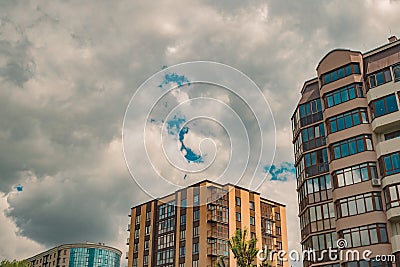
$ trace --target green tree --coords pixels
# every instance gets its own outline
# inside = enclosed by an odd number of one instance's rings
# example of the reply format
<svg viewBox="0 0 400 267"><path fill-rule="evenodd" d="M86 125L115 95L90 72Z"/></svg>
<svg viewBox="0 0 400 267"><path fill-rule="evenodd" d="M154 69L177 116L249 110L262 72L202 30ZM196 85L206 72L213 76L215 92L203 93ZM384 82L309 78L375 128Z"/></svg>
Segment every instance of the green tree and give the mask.
<svg viewBox="0 0 400 267"><path fill-rule="evenodd" d="M8 260L5 259L1 261L0 266L1 267L29 267L30 265L27 261L23 260L21 261L13 260L12 262Z"/></svg>
<svg viewBox="0 0 400 267"><path fill-rule="evenodd" d="M259 250L256 245L257 243L257 238L251 238L250 240L246 240L247 234L247 230L237 229L235 233L228 242L228 245L234 256L237 262L238 267L257 267L253 262L255 261L257 254ZM220 257L218 264L217 262L217 267L225 267L224 257ZM267 260L260 265L260 267L267 267L271 266Z"/></svg>

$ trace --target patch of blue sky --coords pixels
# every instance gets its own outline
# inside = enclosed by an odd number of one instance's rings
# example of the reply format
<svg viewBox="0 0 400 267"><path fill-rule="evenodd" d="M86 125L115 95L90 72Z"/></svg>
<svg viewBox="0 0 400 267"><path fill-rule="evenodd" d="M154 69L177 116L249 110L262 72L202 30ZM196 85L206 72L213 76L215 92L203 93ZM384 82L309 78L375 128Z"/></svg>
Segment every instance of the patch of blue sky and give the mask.
<svg viewBox="0 0 400 267"><path fill-rule="evenodd" d="M295 174L296 170L293 163L287 162L283 162L278 165L264 166L264 172L269 173L271 176L271 180L278 181L287 181L288 179L289 174Z"/></svg>
<svg viewBox="0 0 400 267"><path fill-rule="evenodd" d="M23 186L22 185L18 185L15 187L18 192L22 192L23 190Z"/></svg>
<svg viewBox="0 0 400 267"><path fill-rule="evenodd" d="M179 87L180 87L186 84L189 85L190 85L190 81L184 75L180 75L176 73L167 73L164 75L164 79L163 82L157 87L163 88L164 85L175 84Z"/></svg>
<svg viewBox="0 0 400 267"><path fill-rule="evenodd" d="M203 163L204 161L201 155L199 155L193 152L190 148L186 147L184 143L184 139L185 135L189 132L189 128L188 127L184 127L180 130L179 135L179 140L181 144L181 146L180 151L184 151L186 152L184 156L188 162L188 163L192 162L199 163Z"/></svg>

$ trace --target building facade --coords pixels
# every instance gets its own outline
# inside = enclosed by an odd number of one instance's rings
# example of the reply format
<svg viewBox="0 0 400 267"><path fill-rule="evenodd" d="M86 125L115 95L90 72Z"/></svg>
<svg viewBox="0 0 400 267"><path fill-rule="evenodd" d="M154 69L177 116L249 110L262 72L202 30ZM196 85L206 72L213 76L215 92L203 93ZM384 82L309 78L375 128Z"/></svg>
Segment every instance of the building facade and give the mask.
<svg viewBox="0 0 400 267"><path fill-rule="evenodd" d="M128 227L130 235L127 241L129 248L127 255L129 267L154 267L158 266L169 267L214 267L221 256L225 257L226 266L236 266L235 260L227 245L227 240L234 235L237 228L248 230L248 238L256 236L258 240L257 247L261 248L266 246L271 250L287 249L286 210L284 205L262 198L259 193L247 190L230 184L222 185L205 180L160 199L153 200L132 208L130 216L132 221ZM275 256L272 266L289 266L287 262L277 261Z"/></svg>
<svg viewBox="0 0 400 267"><path fill-rule="evenodd" d="M120 267L120 260L122 253L120 250L107 246L103 244L86 242L87 243L69 244L61 245L48 250L26 259L31 265L31 267Z"/></svg>
<svg viewBox="0 0 400 267"><path fill-rule="evenodd" d="M320 61L316 69L317 77L305 82L301 92L301 98L292 117L293 138L302 244L303 249L316 249L316 258L304 261L304 266L391 266L395 264L399 267L400 250L400 137L400 43L396 37L390 37L389 43L366 53L341 49L332 50ZM342 251L357 250L360 254L366 250L371 250L370 259L384 255L395 255L383 261L357 261L350 257L334 260L321 252L330 247L337 248L337 239L344 239L346 247Z"/></svg>

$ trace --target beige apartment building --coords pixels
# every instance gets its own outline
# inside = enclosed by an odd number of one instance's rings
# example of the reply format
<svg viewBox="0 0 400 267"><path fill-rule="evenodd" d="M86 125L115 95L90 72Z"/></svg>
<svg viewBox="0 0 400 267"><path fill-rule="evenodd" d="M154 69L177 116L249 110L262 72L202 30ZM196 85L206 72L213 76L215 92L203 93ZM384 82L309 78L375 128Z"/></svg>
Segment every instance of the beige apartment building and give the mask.
<svg viewBox="0 0 400 267"><path fill-rule="evenodd" d="M400 266L400 110L400 41L394 36L389 39L389 43L365 53L343 49L335 49L322 58L316 69L317 77L305 82L301 92L301 98L292 117L292 126L301 231L302 249L315 249L318 259L304 261L304 266ZM343 251L356 250L361 253L367 249L372 252L371 258L376 261L355 260L351 258L333 259L321 254L322 250L332 247L337 248L337 239L344 239L346 246ZM380 255L392 255L396 256L382 261L378 261Z"/></svg>
<svg viewBox="0 0 400 267"><path fill-rule="evenodd" d="M284 205L265 199L258 193L230 184L221 185L210 181L205 180L159 199L150 201L132 208L130 216L132 221L128 227L130 235L127 241L129 248L126 256L129 267L159 266L168 267L214 267L221 256L225 257L226 266L236 266L235 260L227 245L227 240L234 235L237 228L248 230L248 238L256 236L258 240L257 247L261 249L264 245L271 249L277 250L282 249L287 250L286 210ZM272 266L289 266L288 262L277 261L276 255Z"/></svg>

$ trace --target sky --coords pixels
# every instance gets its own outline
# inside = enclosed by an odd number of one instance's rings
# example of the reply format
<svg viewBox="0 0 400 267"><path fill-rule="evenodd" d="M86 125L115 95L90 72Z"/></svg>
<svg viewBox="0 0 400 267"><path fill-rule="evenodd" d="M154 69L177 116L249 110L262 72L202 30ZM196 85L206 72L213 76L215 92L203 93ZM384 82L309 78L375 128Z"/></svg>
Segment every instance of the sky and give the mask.
<svg viewBox="0 0 400 267"><path fill-rule="evenodd" d="M300 232L298 223L290 120L304 81L314 77L318 61L333 48L346 48L364 52L386 43L390 35L399 35L400 1L371 0L339 1L292 1L286 0L264 1L171 1L19 1L5 0L0 3L0 258L22 259L59 244L71 242L102 242L118 248L125 253L130 208L166 190L163 186L152 182L158 171L170 182L183 186L196 180L202 163L210 167L205 174L217 178L225 168L232 165L234 172L244 166L236 151L250 151L250 165L255 166L253 175L264 182L257 187L263 196L287 205L289 249L299 249ZM210 61L222 63L247 75L260 89L252 88L236 97L233 92L247 87L236 88L232 91L210 84L177 85L197 78L194 71L172 66L188 61ZM133 96L150 77L155 86L148 92L142 90L142 102L137 98L132 102L149 104L165 93L165 110L160 102L152 112L129 105ZM261 114L260 105L267 105L261 118L268 118L269 126L261 128L262 138L257 141L259 133L252 123L252 115L243 103L247 97L256 114ZM179 156L180 161L173 164L184 170L166 169L165 155ZM189 119L202 114L223 121L222 125L211 119L194 122ZM196 96L207 96L210 102L186 102ZM261 139L266 156L254 157ZM246 80L222 75L227 84ZM234 124L233 112L238 114L244 125ZM127 123L126 138L122 140L124 117ZM143 128L147 139L159 141L143 143ZM144 168L150 159L155 169ZM138 153L145 147L148 157ZM173 113L170 105L181 107ZM160 134L165 137L165 145L160 140ZM259 102L262 94L267 103ZM151 187L146 194L142 189ZM186 132L177 130L186 127Z"/></svg>

